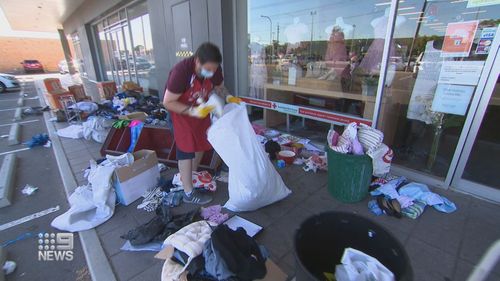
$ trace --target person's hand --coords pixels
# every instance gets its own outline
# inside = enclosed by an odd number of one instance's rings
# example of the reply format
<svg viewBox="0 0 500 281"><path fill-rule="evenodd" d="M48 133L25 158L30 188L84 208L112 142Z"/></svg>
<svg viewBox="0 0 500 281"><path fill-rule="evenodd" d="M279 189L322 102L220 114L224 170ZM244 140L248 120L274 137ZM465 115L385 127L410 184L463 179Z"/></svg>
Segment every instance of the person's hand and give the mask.
<svg viewBox="0 0 500 281"><path fill-rule="evenodd" d="M215 106L202 104L198 106L190 109L189 108L188 115L190 115L190 116L202 119L208 116L215 108Z"/></svg>
<svg viewBox="0 0 500 281"><path fill-rule="evenodd" d="M229 103L233 103L240 104L242 101L242 99L238 97L236 97L232 95L228 95L226 98L226 102Z"/></svg>

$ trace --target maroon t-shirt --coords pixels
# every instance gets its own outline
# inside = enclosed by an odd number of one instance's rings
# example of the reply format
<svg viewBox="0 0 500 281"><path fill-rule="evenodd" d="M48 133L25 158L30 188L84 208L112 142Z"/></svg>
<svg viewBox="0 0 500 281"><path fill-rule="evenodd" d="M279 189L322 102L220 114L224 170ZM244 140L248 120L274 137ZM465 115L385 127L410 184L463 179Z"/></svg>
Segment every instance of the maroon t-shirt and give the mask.
<svg viewBox="0 0 500 281"><path fill-rule="evenodd" d="M194 73L197 79L202 80L204 79L197 76L195 72L195 59L193 56L182 60L174 66L170 72L166 85L166 89L173 93L180 94L184 93L190 86L191 78ZM214 86L219 86L223 81L222 68L219 66L211 79L210 79Z"/></svg>

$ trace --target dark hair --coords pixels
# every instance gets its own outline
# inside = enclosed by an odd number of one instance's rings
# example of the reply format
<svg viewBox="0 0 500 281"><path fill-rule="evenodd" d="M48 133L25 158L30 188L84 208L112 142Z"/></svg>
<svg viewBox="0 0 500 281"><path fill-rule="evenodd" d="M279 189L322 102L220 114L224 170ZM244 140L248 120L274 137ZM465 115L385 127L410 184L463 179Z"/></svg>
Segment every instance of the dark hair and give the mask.
<svg viewBox="0 0 500 281"><path fill-rule="evenodd" d="M196 51L194 55L197 59L198 58L201 64L204 64L208 62L218 63L218 64L222 63L222 56L218 47L214 44L209 42L205 42L200 45Z"/></svg>

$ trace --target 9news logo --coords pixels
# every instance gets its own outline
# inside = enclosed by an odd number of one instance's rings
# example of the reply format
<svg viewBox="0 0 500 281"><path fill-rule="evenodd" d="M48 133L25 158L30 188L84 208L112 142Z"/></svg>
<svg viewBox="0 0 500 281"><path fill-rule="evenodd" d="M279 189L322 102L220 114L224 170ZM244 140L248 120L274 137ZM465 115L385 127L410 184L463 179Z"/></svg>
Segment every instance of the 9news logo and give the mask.
<svg viewBox="0 0 500 281"><path fill-rule="evenodd" d="M38 233L38 261L73 261L73 254L74 240L73 233Z"/></svg>

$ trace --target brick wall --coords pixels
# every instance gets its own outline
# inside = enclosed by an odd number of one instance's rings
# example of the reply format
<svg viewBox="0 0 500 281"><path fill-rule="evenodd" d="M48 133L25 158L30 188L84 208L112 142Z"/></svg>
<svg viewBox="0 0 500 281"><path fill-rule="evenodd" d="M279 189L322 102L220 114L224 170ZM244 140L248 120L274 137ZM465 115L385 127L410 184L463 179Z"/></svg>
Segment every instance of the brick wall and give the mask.
<svg viewBox="0 0 500 281"><path fill-rule="evenodd" d="M19 63L25 59L35 59L41 62L46 72L53 72L58 71L58 62L64 59L64 55L61 44L59 39L20 38L12 37L0 37L0 72L15 73L23 73L22 65Z"/></svg>

